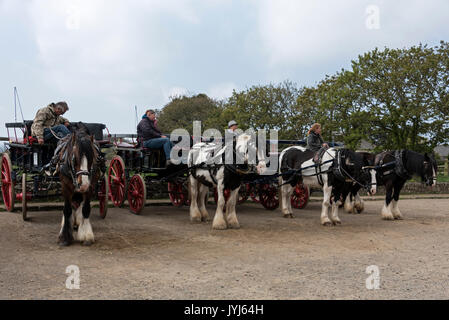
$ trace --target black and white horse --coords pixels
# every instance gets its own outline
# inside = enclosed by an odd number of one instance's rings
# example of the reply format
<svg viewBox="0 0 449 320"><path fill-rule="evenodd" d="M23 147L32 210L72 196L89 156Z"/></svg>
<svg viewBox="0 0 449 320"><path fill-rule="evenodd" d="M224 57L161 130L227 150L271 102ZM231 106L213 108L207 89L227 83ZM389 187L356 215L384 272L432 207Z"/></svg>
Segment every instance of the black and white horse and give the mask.
<svg viewBox="0 0 449 320"><path fill-rule="evenodd" d="M223 230L229 228L240 228L235 209L238 198L238 194L243 175L253 173L261 174L266 167L264 155L256 147L251 135L243 134L235 138L232 152L235 157L232 163L228 164L225 161L227 146L217 149L217 144L211 143L199 143L193 146L188 156L188 165L191 169L190 182L191 203L190 206L190 218L192 222L209 221L209 216L206 206L209 188L216 186L218 195L217 207L213 222L213 229ZM251 163L249 156L250 153L257 156L259 163L256 165ZM224 193L225 188L231 190L230 195L227 201L225 200ZM226 217L223 211L226 202ZM237 163L236 159L241 159Z"/></svg>
<svg viewBox="0 0 449 320"><path fill-rule="evenodd" d="M386 196L384 205L381 212L383 220L389 220L402 219L402 215L398 207L400 193L407 180L411 179L414 176L418 176L428 186L435 186L437 179L437 164L434 158L431 154L422 154L408 150L397 150L393 151L385 151L375 156L375 164L377 168L377 175L378 185L384 185L386 190Z"/></svg>
<svg viewBox="0 0 449 320"><path fill-rule="evenodd" d="M81 242L85 245L91 245L94 241L94 234L89 219L91 208L90 201L94 190L100 175L100 169L103 165L98 163L99 159L98 150L94 145L93 137L86 126L82 123L78 123L71 128L72 133L66 137L67 141L60 141L60 143L67 142L60 153L60 158L58 164L64 202L63 216L59 236L59 244L63 246L68 246L74 241L73 230L77 230L75 239ZM72 205L77 208L75 216L72 215Z"/></svg>
<svg viewBox="0 0 449 320"><path fill-rule="evenodd" d="M284 217L291 218L293 217L290 198L294 188L299 181L301 181L310 188L314 187L323 189L323 199L321 217L321 224L326 226L331 225L342 224L338 214L338 203L345 183L359 183L365 186L371 185L375 187L375 175L367 174L363 168L363 157L348 149L338 149L332 148L325 151L321 159L316 164L313 160L314 153L301 147L291 147L286 149L281 153L280 160L280 174L286 174L280 177L281 193L281 209ZM300 169L302 168L301 172L288 174L289 171ZM331 207L331 215L328 214ZM371 192L376 192L372 188Z"/></svg>
<svg viewBox="0 0 449 320"><path fill-rule="evenodd" d="M363 199L359 196L359 190L363 187L357 183L353 183L347 185L343 192L342 197L344 204L344 210L349 213L362 213L364 210L364 203ZM367 171L371 176L373 185L370 193L373 195L377 192L377 181L376 176L377 172L374 167L374 162L376 154L372 153L364 152L357 152L357 154L360 154L363 158L364 167L370 169ZM376 179L376 182L373 180Z"/></svg>

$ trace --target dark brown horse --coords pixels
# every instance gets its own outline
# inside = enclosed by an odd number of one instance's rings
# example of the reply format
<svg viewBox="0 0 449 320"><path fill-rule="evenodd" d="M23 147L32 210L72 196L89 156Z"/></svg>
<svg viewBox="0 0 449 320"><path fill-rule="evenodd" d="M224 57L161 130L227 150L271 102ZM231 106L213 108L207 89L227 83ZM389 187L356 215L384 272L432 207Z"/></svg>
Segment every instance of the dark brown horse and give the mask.
<svg viewBox="0 0 449 320"><path fill-rule="evenodd" d="M86 126L82 122L72 125L70 129L72 133L59 143L66 143L60 152L59 163L59 173L64 201L63 218L59 238L59 244L63 246L68 246L74 241L73 230L77 230L75 239L86 245L91 245L94 241L94 236L89 219L91 208L90 202L98 180L100 176L100 169L98 150L95 146L93 137ZM77 208L74 218L72 215L72 205Z"/></svg>

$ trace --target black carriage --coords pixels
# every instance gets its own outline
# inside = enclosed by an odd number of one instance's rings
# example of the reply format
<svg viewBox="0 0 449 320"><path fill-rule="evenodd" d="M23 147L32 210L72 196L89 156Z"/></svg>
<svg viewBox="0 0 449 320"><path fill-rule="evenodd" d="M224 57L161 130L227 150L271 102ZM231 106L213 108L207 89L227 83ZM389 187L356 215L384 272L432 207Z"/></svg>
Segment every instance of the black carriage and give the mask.
<svg viewBox="0 0 449 320"><path fill-rule="evenodd" d="M177 207L189 204L187 182L188 172L185 158L180 165L166 165L165 154L162 149L149 149L140 147L136 141L136 135L128 134L123 135L112 135L116 155L111 160L107 173L107 177L110 189L109 194L114 206L121 207L127 199L131 213L140 214L146 203L147 198L151 198L156 195L168 194L173 205ZM164 192L164 188L168 189Z"/></svg>
<svg viewBox="0 0 449 320"><path fill-rule="evenodd" d="M31 129L32 121L25 121L20 123L6 123L9 143L4 143L8 150L3 155L1 161L1 188L3 200L6 210L11 212L14 211L16 202L21 202L23 219L27 220L27 202L36 199L45 200L49 200L61 197L61 187L58 175L54 176L45 174L43 169L45 165L49 163L53 156L57 143L56 137L53 142L40 145L35 137L31 136ZM108 138L103 132L106 128L105 124L91 123L86 124L94 138L101 148L106 148L111 146ZM104 177L97 186L96 194L100 205L100 217L105 218L108 206L107 203L108 185Z"/></svg>

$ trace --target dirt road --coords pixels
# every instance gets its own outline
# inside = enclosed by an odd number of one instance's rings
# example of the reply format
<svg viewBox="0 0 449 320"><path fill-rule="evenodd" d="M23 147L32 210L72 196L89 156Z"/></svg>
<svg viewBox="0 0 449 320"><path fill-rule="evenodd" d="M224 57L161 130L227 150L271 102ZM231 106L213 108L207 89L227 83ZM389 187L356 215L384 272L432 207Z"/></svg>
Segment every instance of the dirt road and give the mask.
<svg viewBox="0 0 449 320"><path fill-rule="evenodd" d="M248 204L238 207L238 214L242 228L238 230L212 231L210 223L200 225L188 223L188 208L158 207L147 207L141 216L134 216L125 209L110 209L106 221L98 218L98 209L93 210L92 223L97 242L89 248L77 244L62 249L56 244L60 223L60 212L31 212L32 222L23 222L19 213L0 212L0 299L252 299L420 299L424 298L449 299L449 199L403 200L400 205L405 221L384 221L380 219L381 201L366 202L366 212L361 215L349 215L339 210L343 225L334 227L324 227L319 224L320 202L311 202L306 210L296 211L296 219L290 220L282 218L279 211L269 212L254 204ZM66 289L66 267L74 264L80 269L80 290ZM367 267L372 265L379 267L380 290L366 289ZM208 209L212 217L213 206Z"/></svg>

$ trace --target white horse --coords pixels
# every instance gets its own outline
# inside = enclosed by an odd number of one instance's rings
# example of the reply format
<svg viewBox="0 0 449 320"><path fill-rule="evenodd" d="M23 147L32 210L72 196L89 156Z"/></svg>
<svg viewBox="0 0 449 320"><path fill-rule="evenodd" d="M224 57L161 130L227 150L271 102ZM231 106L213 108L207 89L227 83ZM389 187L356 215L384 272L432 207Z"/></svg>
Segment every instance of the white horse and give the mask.
<svg viewBox="0 0 449 320"><path fill-rule="evenodd" d="M241 160L239 165L235 159L229 164L225 161L225 157L227 146L220 148L217 144L209 143L199 143L193 146L188 156L188 166L192 168L190 178L190 190L191 194L190 215L191 222L204 222L209 220L209 215L206 206L209 188L216 186L218 195L217 207L213 223L213 229L222 230L229 228L239 229L240 228L235 209L238 198L238 194L243 175L253 172L262 173L266 166L263 155L255 146L252 141L250 135L246 134L242 134L237 137L232 151L234 155ZM256 149L259 162L257 166L250 164L249 154ZM226 201L224 197L224 189L231 189L230 198ZM223 211L226 202L226 216Z"/></svg>

